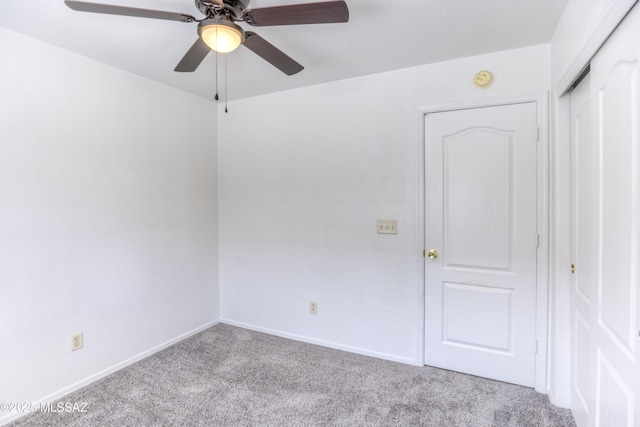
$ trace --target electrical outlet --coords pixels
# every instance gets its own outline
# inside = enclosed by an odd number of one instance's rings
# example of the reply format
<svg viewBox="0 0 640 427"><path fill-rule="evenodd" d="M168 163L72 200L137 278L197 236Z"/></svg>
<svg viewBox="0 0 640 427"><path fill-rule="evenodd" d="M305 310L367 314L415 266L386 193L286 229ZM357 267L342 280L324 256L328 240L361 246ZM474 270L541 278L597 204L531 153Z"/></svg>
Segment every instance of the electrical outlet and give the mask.
<svg viewBox="0 0 640 427"><path fill-rule="evenodd" d="M388 220L378 219L377 222L377 233L380 234L397 234L397 220Z"/></svg>
<svg viewBox="0 0 640 427"><path fill-rule="evenodd" d="M318 314L318 303L315 301L311 301L309 305L309 310L311 314Z"/></svg>
<svg viewBox="0 0 640 427"><path fill-rule="evenodd" d="M83 333L81 332L72 336L72 342L71 351L80 350L83 346Z"/></svg>

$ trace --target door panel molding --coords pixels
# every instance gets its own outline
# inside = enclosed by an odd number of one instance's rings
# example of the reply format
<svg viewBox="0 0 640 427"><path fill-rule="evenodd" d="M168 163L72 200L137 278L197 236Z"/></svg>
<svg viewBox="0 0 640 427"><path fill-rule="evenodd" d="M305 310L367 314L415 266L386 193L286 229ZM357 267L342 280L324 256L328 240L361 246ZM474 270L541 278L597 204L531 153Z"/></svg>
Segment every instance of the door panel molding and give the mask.
<svg viewBox="0 0 640 427"><path fill-rule="evenodd" d="M493 158L500 157L508 159L510 165L513 160L513 132L489 127L477 127L453 134L444 136L443 158L444 186L444 225L444 268L452 267L467 269L512 272L513 225L513 208L510 204L506 209L499 211L478 208L477 200L467 195L479 194L484 186L492 186L500 199L513 200L514 177L511 169L495 170ZM465 211L474 211L475 222L452 221L452 218L462 218ZM489 223L490 227L479 231L476 226L476 222ZM463 201L460 194L468 196Z"/></svg>
<svg viewBox="0 0 640 427"><path fill-rule="evenodd" d="M595 414L596 425L601 426L633 426L634 414L634 393L617 370L600 349L597 352Z"/></svg>
<svg viewBox="0 0 640 427"><path fill-rule="evenodd" d="M499 287L461 283L444 282L443 287L444 310L443 339L443 344L447 345L462 346L482 351L490 352L513 356L512 341L512 336L509 330L503 326L509 324L512 313L512 290ZM468 334L468 330L475 324L483 322L491 332L490 336L482 337L476 334ZM454 318L459 319L463 313L465 319L463 324L451 324L447 319ZM484 342L478 338L485 338Z"/></svg>

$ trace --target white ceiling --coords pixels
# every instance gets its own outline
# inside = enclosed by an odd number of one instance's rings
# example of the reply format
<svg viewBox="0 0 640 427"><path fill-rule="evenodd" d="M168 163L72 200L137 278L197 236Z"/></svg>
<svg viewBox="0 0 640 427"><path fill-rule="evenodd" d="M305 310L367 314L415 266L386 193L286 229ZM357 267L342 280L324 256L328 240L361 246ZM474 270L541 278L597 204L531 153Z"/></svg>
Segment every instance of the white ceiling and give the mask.
<svg viewBox="0 0 640 427"><path fill-rule="evenodd" d="M224 62L228 62L228 100L237 99L326 82L491 52L535 45L549 42L566 2L560 0L346 0L350 11L349 23L254 28L244 23L240 25L257 33L303 65L306 69L293 76L287 76L244 47L226 55L218 55L219 92L224 94ZM71 11L62 0L1 0L0 5L0 25L24 34L142 76L212 100L215 93L216 55L211 53L194 73L176 73L173 69L197 37L197 24ZM94 2L186 13L201 19L202 15L195 7L193 0L90 0ZM250 7L254 9L269 6L312 2L321 0L252 0Z"/></svg>

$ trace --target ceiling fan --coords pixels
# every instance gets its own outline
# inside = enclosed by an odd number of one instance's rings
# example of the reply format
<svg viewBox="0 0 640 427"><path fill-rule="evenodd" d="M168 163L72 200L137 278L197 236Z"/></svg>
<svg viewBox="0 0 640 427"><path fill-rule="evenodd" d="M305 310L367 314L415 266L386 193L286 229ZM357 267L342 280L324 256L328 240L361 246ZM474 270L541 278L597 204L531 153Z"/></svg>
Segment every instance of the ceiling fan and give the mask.
<svg viewBox="0 0 640 427"><path fill-rule="evenodd" d="M256 33L244 30L234 22L244 22L252 26L270 26L308 24L337 23L348 22L349 13L346 3L342 0L248 9L250 0L195 0L195 6L206 17L199 19L187 14L71 0L65 0L65 4L73 10L87 12L177 21L188 23L197 22L199 37L173 71L193 73L211 50L223 53L230 52L242 44L249 49L286 74L293 75L301 71L304 67Z"/></svg>

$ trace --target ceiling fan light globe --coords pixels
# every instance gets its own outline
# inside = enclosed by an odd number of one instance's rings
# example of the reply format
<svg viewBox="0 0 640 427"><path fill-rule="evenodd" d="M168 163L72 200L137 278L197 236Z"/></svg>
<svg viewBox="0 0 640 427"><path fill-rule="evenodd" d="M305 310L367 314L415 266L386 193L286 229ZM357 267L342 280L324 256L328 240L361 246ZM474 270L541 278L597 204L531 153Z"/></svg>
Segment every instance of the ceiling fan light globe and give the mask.
<svg viewBox="0 0 640 427"><path fill-rule="evenodd" d="M203 41L213 50L220 53L227 53L232 51L239 47L243 42L245 37L244 32L241 27L229 21L216 19L201 22L198 29L199 34Z"/></svg>

